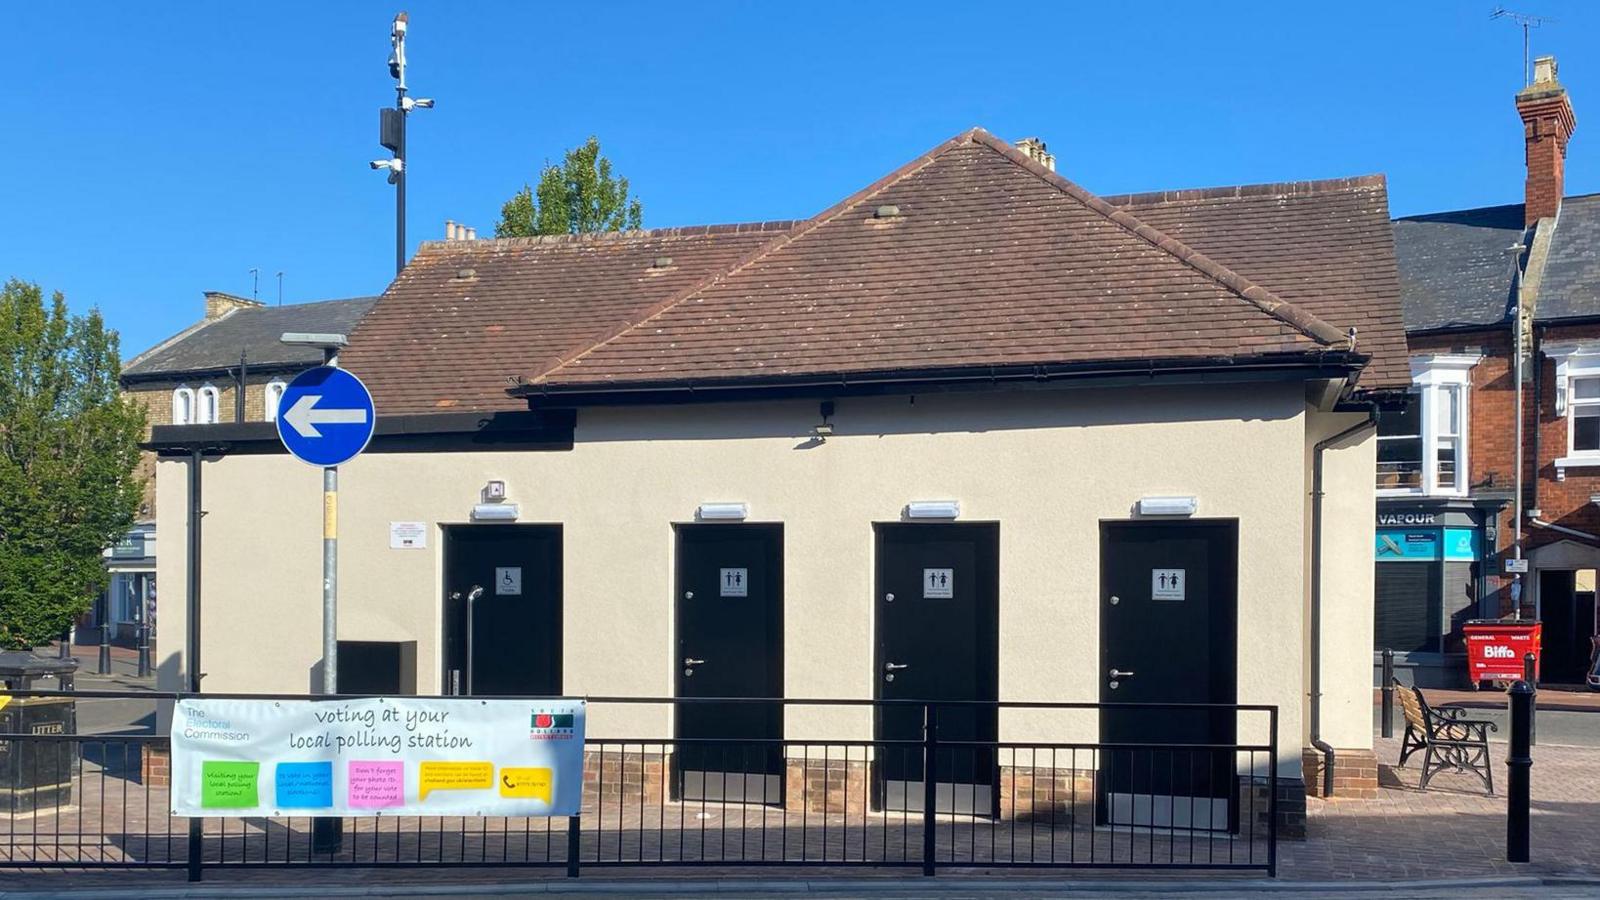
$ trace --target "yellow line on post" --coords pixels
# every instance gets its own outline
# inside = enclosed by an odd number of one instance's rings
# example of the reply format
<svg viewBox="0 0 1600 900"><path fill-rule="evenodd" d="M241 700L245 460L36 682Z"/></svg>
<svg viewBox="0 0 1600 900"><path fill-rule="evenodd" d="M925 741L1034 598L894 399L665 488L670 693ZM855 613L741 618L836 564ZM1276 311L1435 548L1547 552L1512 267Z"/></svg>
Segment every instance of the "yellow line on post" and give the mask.
<svg viewBox="0 0 1600 900"><path fill-rule="evenodd" d="M338 516L337 505L337 492L324 492L323 539L334 539L337 535L337 520Z"/></svg>

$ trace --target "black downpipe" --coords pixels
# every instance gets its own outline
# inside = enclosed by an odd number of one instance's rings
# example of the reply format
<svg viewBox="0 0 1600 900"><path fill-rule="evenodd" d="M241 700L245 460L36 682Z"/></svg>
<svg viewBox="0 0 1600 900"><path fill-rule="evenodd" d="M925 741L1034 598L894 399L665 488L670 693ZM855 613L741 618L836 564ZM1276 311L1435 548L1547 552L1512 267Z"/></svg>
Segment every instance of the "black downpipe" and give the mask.
<svg viewBox="0 0 1600 900"><path fill-rule="evenodd" d="M1324 452L1327 448L1377 424L1377 411L1375 403L1368 406L1368 419L1315 444L1313 458L1311 569L1310 700L1309 728L1312 746L1323 755L1323 797L1332 797L1336 750L1320 737L1321 708L1322 570L1322 527Z"/></svg>
<svg viewBox="0 0 1600 900"><path fill-rule="evenodd" d="M1536 326L1534 329L1530 363L1533 369L1533 422L1531 430L1531 453L1533 465L1530 481L1531 488L1530 509L1539 509L1539 499L1540 439L1540 419L1542 415L1542 359L1540 355L1543 328ZM1523 389L1518 385L1517 390Z"/></svg>
<svg viewBox="0 0 1600 900"><path fill-rule="evenodd" d="M237 379L235 405L235 422L244 422L246 413L246 392L248 380L248 373L247 352L242 349L240 356Z"/></svg>

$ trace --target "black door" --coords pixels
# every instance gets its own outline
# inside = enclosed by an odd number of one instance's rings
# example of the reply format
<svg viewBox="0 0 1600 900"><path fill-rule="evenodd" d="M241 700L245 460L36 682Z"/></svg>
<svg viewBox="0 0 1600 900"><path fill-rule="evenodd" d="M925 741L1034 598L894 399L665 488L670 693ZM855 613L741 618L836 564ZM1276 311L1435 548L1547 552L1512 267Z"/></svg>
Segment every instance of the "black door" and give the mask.
<svg viewBox="0 0 1600 900"><path fill-rule="evenodd" d="M783 614L782 526L773 524L683 525L677 528L676 620L677 624L677 696L689 698L781 698L783 693L782 625ZM780 804L783 784L782 707L779 702L679 703L676 714L676 788L680 798Z"/></svg>
<svg viewBox="0 0 1600 900"><path fill-rule="evenodd" d="M1219 521L1101 523L1100 698L1102 703L1235 703L1236 691L1237 597L1237 522ZM1159 749L1168 744L1229 745L1235 743L1235 713L1230 710L1102 709L1100 719L1101 743L1156 745L1133 749L1101 750L1099 821L1121 824L1228 830L1236 827L1235 753L1226 749Z"/></svg>
<svg viewBox="0 0 1600 900"><path fill-rule="evenodd" d="M876 640L875 679L879 699L929 701L995 701L997 694L998 526L993 524L883 524L876 527ZM935 811L992 815L995 808L996 766L993 747L963 746L960 742L994 742L997 734L997 715L994 706L941 706L936 711L937 740L951 743L935 756ZM878 800L884 809L918 811L924 808L925 773L922 750L924 709L916 705L888 704L877 712L876 736L879 741L913 741L917 744L879 746L876 772Z"/></svg>
<svg viewBox="0 0 1600 900"><path fill-rule="evenodd" d="M1586 676L1592 647L1591 639L1595 631L1595 592L1577 590L1576 572L1563 570L1544 570L1539 573L1539 597L1540 619L1542 623L1539 678L1541 682L1556 684L1582 684Z"/></svg>
<svg viewBox="0 0 1600 900"><path fill-rule="evenodd" d="M444 692L451 694L499 695L559 695L562 690L562 538L560 525L506 525L449 526L444 530Z"/></svg>

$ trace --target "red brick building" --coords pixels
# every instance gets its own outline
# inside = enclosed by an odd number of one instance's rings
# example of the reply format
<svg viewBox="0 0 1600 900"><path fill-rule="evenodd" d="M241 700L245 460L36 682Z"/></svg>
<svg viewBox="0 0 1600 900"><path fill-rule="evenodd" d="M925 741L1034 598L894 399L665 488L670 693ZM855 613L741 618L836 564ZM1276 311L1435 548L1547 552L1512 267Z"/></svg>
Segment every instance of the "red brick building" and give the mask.
<svg viewBox="0 0 1600 900"><path fill-rule="evenodd" d="M1473 618L1534 617L1544 622L1544 681L1582 682L1590 661L1590 638L1596 632L1594 582L1600 560L1600 307L1600 196L1563 197L1565 150L1576 123L1570 98L1558 79L1553 57L1537 61L1535 82L1515 95L1524 128L1527 168L1524 203L1396 219L1395 236L1413 384L1409 404L1380 412L1375 651L1389 648L1422 684L1459 684L1466 678L1462 626ZM1517 419L1520 398L1523 420L1520 486ZM1506 559L1526 558L1527 574L1518 574ZM1516 528L1520 487L1522 529Z"/></svg>

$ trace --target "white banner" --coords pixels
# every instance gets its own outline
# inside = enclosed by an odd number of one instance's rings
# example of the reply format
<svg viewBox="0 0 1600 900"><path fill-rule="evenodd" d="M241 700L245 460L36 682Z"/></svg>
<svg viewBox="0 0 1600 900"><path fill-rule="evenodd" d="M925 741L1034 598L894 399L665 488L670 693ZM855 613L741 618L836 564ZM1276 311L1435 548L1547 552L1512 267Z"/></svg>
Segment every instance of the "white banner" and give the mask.
<svg viewBox="0 0 1600 900"><path fill-rule="evenodd" d="M198 817L448 815L471 816L577 816L582 794L585 703L581 700L527 701L405 697L315 701L240 700L192 698L177 702L171 730L173 814Z"/></svg>

